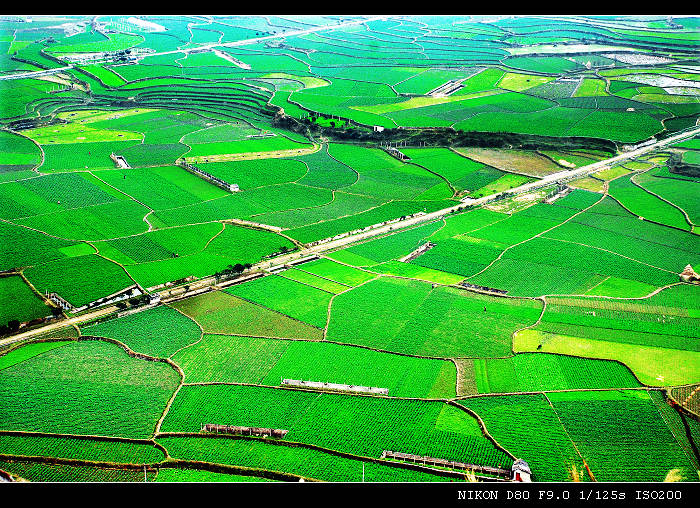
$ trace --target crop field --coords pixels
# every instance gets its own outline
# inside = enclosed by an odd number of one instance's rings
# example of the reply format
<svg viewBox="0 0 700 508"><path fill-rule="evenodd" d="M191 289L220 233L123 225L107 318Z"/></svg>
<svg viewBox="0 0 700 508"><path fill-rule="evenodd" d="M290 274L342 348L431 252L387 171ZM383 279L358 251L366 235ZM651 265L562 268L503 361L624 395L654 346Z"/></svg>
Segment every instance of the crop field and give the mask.
<svg viewBox="0 0 700 508"><path fill-rule="evenodd" d="M174 303L173 307L194 320L201 326L205 333L213 333L267 337L281 337L307 339L322 339L322 334L319 329L283 314L240 298L232 296L222 291L214 291Z"/></svg>
<svg viewBox="0 0 700 508"><path fill-rule="evenodd" d="M417 248L422 244L433 234L442 227L442 223L438 222L434 222L402 232L389 235L345 249L344 252L367 259L372 264L377 264L392 260L410 252Z"/></svg>
<svg viewBox="0 0 700 508"><path fill-rule="evenodd" d="M623 388L640 386L639 382L624 365L608 361L584 359L560 355L534 354L522 353L510 358L500 359L475 359L473 363L478 393L499 393L528 392L593 388Z"/></svg>
<svg viewBox="0 0 700 508"><path fill-rule="evenodd" d="M464 459L496 466L509 459L484 436L476 420L466 412L438 401L352 396L326 393L320 394L262 387L211 385L207 386L186 386L181 389L163 424L162 431L199 431L200 420L213 421L286 429L290 431L284 440L309 444L345 452L361 457L379 457L383 449L406 450L411 453L443 457L451 460ZM348 413L353 415L352 421L347 418Z"/></svg>
<svg viewBox="0 0 700 508"><path fill-rule="evenodd" d="M165 458L163 452L151 445L142 443L81 439L61 437L17 435L0 434L0 453L7 455L20 456L38 456L107 462L139 464L158 462Z"/></svg>
<svg viewBox="0 0 700 508"><path fill-rule="evenodd" d="M196 341L200 338L200 329L193 321L174 309L164 306L156 308L86 327L81 330L84 335L112 338L123 343L133 351L156 357L166 357Z"/></svg>
<svg viewBox="0 0 700 508"><path fill-rule="evenodd" d="M457 190L472 191L479 189L502 176L502 172L496 170L492 167L458 155L454 152L446 149L410 149L402 151L410 158L412 163L420 165L440 175L449 181L450 185Z"/></svg>
<svg viewBox="0 0 700 508"><path fill-rule="evenodd" d="M415 281L382 277L338 296L333 301L327 336L329 340L367 346L388 351L429 356L456 357L502 356L510 354L510 334L517 328L533 324L541 312L540 301L520 300L511 305L500 299L445 287L431 288L431 284ZM357 322L353 317L359 311L365 316L362 322ZM463 329L470 329L470 334L463 334Z"/></svg>
<svg viewBox="0 0 700 508"><path fill-rule="evenodd" d="M482 418L493 437L504 447L516 456L528 456L536 481L571 481L573 465L580 471L584 471L581 459L556 414L544 395L516 395L471 398L460 401L461 404L475 412ZM530 432L521 432L523 428L530 429Z"/></svg>
<svg viewBox="0 0 700 508"><path fill-rule="evenodd" d="M677 435L656 406L664 404L657 393L612 391L600 393L596 392L564 393L548 395L558 416L598 481L607 481L611 478L621 478L625 481L662 481L671 469L677 469L684 478L692 478L696 469L692 460L676 440L685 437ZM657 457L650 466L644 457ZM678 413L670 413L670 417L679 419Z"/></svg>
<svg viewBox="0 0 700 508"><path fill-rule="evenodd" d="M8 430L142 438L151 436L165 404L178 385L178 375L169 365L130 358L119 346L103 342L86 341L68 344L0 370L0 399L5 410L1 430ZM8 356L16 354L13 350Z"/></svg>
<svg viewBox="0 0 700 508"><path fill-rule="evenodd" d="M25 271L26 278L41 292L56 292L76 307L90 303L101 297L107 296L133 285L133 281L120 266L96 255L86 255L88 256L68 257L48 263L31 267ZM75 284L76 280L80 280L81 284Z"/></svg>
<svg viewBox="0 0 700 508"><path fill-rule="evenodd" d="M215 335L205 335L202 341L177 353L172 359L183 369L188 383L224 382L247 383L279 387L282 379L298 379L388 388L391 395L402 397L416 397L445 398L455 396L455 367L450 361L422 359L377 352L366 349L329 343L294 340L281 341L273 339ZM378 369L368 370L367 365L376 365Z"/></svg>
<svg viewBox="0 0 700 508"><path fill-rule="evenodd" d="M374 278L374 274L363 271L344 264L337 263L331 260L322 258L302 265L297 269L348 286L356 286L366 282Z"/></svg>
<svg viewBox="0 0 700 508"><path fill-rule="evenodd" d="M561 170L562 168L547 158L534 152L490 149L471 148L469 149L457 149L458 152L469 159L498 169L502 171L511 172L530 176L541 177Z"/></svg>
<svg viewBox="0 0 700 508"><path fill-rule="evenodd" d="M95 242L95 246L99 249L101 255L123 265L130 275L144 287L148 288L190 276L203 277L219 271L230 265L257 262L263 257L277 251L281 247L290 248L294 245L285 238L278 236L272 232L213 222L177 228L157 230L134 236L125 237L105 242Z"/></svg>
<svg viewBox="0 0 700 508"><path fill-rule="evenodd" d="M643 217L642 213L650 220L682 229L689 230L690 226L686 220L681 210L665 202L658 203L659 199L635 185L632 178L619 178L610 184L610 195L621 203L626 208L636 215Z"/></svg>
<svg viewBox="0 0 700 508"><path fill-rule="evenodd" d="M0 462L0 469L9 472L13 475L32 482L142 482L144 478L143 472L137 470L100 468L91 466L75 466L59 464L50 464L30 462L15 461L11 462ZM146 473L151 480L154 475Z"/></svg>
<svg viewBox="0 0 700 508"><path fill-rule="evenodd" d="M221 439L166 437L157 440L167 448L172 457L253 468L262 470L293 474L303 478L325 481L361 481L364 469L365 481L387 482L417 482L445 481L443 477L428 472L408 470L388 465L362 461L358 459L342 457L314 449L299 447L278 446L273 443L256 440ZM158 477L168 470L162 469Z"/></svg>
<svg viewBox="0 0 700 508"><path fill-rule="evenodd" d="M681 407L695 407L692 389L700 384L700 114L697 17L687 16L315 15L104 15L4 16L0 30L0 460L0 470L35 482L266 482L270 481L387 482L471 481L456 465L411 464L381 453L390 451L511 469L516 459L527 461L533 481L661 482L697 480L700 422ZM201 431L204 423L286 429L284 438ZM320 383L295 386L284 379Z"/></svg>
<svg viewBox="0 0 700 508"><path fill-rule="evenodd" d="M330 293L337 294L341 293L351 288L351 286L344 285L303 271L291 268L293 269L282 271L279 275L287 279L295 281Z"/></svg>
<svg viewBox="0 0 700 508"><path fill-rule="evenodd" d="M326 324L328 305L334 293L283 277L276 275L270 275L244 284L238 285L226 290L230 294L251 302L261 305L318 328L324 328Z"/></svg>
<svg viewBox="0 0 700 508"><path fill-rule="evenodd" d="M5 324L9 321L15 319L21 322L29 321L36 318L42 318L51 314L50 309L31 289L19 276L0 277L0 323Z"/></svg>

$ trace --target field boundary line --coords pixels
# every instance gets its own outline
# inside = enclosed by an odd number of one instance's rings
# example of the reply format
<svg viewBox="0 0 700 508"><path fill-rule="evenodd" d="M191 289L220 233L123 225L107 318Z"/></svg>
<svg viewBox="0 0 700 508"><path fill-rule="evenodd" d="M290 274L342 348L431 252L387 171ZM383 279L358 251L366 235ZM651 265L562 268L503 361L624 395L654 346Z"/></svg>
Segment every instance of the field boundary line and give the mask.
<svg viewBox="0 0 700 508"><path fill-rule="evenodd" d="M97 256L117 265L118 266L124 271L128 278L138 286L141 287L139 283L133 277L128 271L124 265L114 260L103 255L98 252L99 253L95 253L91 254Z"/></svg>
<svg viewBox="0 0 700 508"><path fill-rule="evenodd" d="M209 239L201 250L194 253L192 254L199 254L205 252L211 242L214 240L225 231L226 223L222 221L221 224L221 230L216 233Z"/></svg>
<svg viewBox="0 0 700 508"><path fill-rule="evenodd" d="M653 265L650 264L610 250L600 247L593 246L586 244L569 240L561 239L557 238L553 238L545 236L544 238L550 240L579 245L593 249L602 251L610 253L618 256L650 267L656 269L670 273L678 276L678 272L674 272L670 270Z"/></svg>
<svg viewBox="0 0 700 508"><path fill-rule="evenodd" d="M333 295L338 294L331 291L314 286L308 282L304 282L289 278L281 274L288 270L293 269L293 267L284 270L277 274L269 274L272 275L277 275L292 282L300 284L325 293ZM344 290L344 292L348 290ZM347 288L350 289L352 288Z"/></svg>
<svg viewBox="0 0 700 508"><path fill-rule="evenodd" d="M445 182L448 186L452 192L451 198L455 198L458 193L458 191L446 177L441 174L426 167L416 162L402 161L404 165L405 164L411 164L421 168L436 176ZM427 192L432 186L425 191L423 192Z"/></svg>
<svg viewBox="0 0 700 508"><path fill-rule="evenodd" d="M680 211L684 216L687 223L692 227L697 226L697 224L693 223L685 210L678 205L668 200L648 189L634 179L638 175L646 173L652 169L657 166L655 166L644 171L634 174L630 177L630 181L635 185L644 191L667 203Z"/></svg>
<svg viewBox="0 0 700 508"><path fill-rule="evenodd" d="M515 392L503 392L483 393L459 396L451 400L459 401L472 398L499 397L523 395L536 395L540 394L545 395L548 393L564 393L587 392L624 391L665 391L666 387L647 386L640 382L640 386L632 387L600 388L576 388L553 390L525 391ZM544 354L574 357L584 359L591 359L574 355L568 355L561 353L544 353ZM624 365L618 360L599 360L613 362ZM524 352L531 354L543 354L535 352ZM624 366L629 370L629 367Z"/></svg>
<svg viewBox="0 0 700 508"><path fill-rule="evenodd" d="M585 293L588 293L611 278L613 276L608 275L601 281L597 283L586 291Z"/></svg>
<svg viewBox="0 0 700 508"><path fill-rule="evenodd" d="M142 202L138 200L129 194L121 190L97 176L91 171L85 171L95 178L104 184L115 190L120 193L128 197L139 204L151 211L149 213L156 211L150 207ZM150 227L150 222L149 225Z"/></svg>
<svg viewBox="0 0 700 508"><path fill-rule="evenodd" d="M496 448L502 451L514 460L517 460L516 456L498 442L489 432L485 423L479 414L475 411L451 399L448 404L461 410L468 414L473 418L476 419L479 425L483 436L492 442Z"/></svg>
<svg viewBox="0 0 700 508"><path fill-rule="evenodd" d="M370 282L379 279L382 275L378 275L373 278L363 282L355 286L350 287L346 290L339 293L334 294L329 301L327 309L327 318L325 327L322 329L323 333L322 338L323 341L327 341L327 333L331 318L332 304L335 297L341 294L345 293Z"/></svg>
<svg viewBox="0 0 700 508"><path fill-rule="evenodd" d="M150 469L155 469L160 462L140 463L117 462L105 461L96 461L84 459L76 459L60 457L36 456L8 454L0 454L0 460L7 460L13 462L26 462L59 465L94 467L93 468L116 470L135 470L140 471L145 468Z"/></svg>
<svg viewBox="0 0 700 508"><path fill-rule="evenodd" d="M28 345L46 342L74 342L78 340L76 336L75 338L57 338L29 339L25 341L20 341L12 343L8 346L0 350L0 358L1 358L14 351ZM15 364L1 368L0 371L10 368L23 362L43 355L52 351L53 348L40 353ZM0 433L5 431L0 430Z"/></svg>
<svg viewBox="0 0 700 508"><path fill-rule="evenodd" d="M621 201L611 194L607 194L629 213L640 220L641 220L665 227L686 233L694 234L690 230L684 229L668 224L659 222L639 215L634 212L624 205ZM643 191L648 193L649 192L642 188ZM629 176L627 175L620 175L623 176Z"/></svg>
<svg viewBox="0 0 700 508"><path fill-rule="evenodd" d="M37 297L38 296L48 306L52 308L56 307L50 299L46 298L44 294L38 291L36 287L27 279L23 272L24 270L22 269L15 273L22 279L24 283L28 285ZM63 317L67 317L63 309L61 309Z"/></svg>
<svg viewBox="0 0 700 508"><path fill-rule="evenodd" d="M45 153L43 149L40 144L34 139L18 131L8 128L7 127L7 131L24 138L29 140L39 148L40 154L40 161L37 165L33 167L31 171L37 173L37 176L43 176L49 174L40 172L39 169L44 164L45 160ZM16 29L14 34L13 32L13 37L16 36Z"/></svg>
<svg viewBox="0 0 700 508"><path fill-rule="evenodd" d="M515 244L509 246L500 253L499 256L489 263L485 268L474 274L465 278L466 279L470 279L479 275L491 267L495 263L500 260L507 251L517 246L539 237L554 229L559 227L573 219L575 217L587 211L591 208L603 201L607 194L603 194L597 201L585 208L577 212L565 220L533 236Z"/></svg>
<svg viewBox="0 0 700 508"><path fill-rule="evenodd" d="M215 220L203 222L182 224L179 225L167 226L160 228L155 229L154 231L163 231L171 229L183 228L202 225L208 224L221 223L226 221L230 219L222 219L220 220ZM97 240L74 240L76 241L89 243L106 242L117 240L120 240L137 236L144 235L150 231L145 231L138 233L117 237L110 238ZM149 263L155 261L146 261L142 263ZM158 211L153 211L153 213L158 213ZM189 253L184 256L190 255ZM163 259L169 259L168 257Z"/></svg>
<svg viewBox="0 0 700 508"><path fill-rule="evenodd" d="M313 450L325 454L343 458L360 462L366 462L389 466L399 469L405 469L417 471L422 471L441 476L463 479L464 477L463 473L447 469L436 469L418 464L400 462L366 456L358 455L309 443L297 441L291 441L268 439L264 441L260 438L252 436L234 435L221 435L201 433L185 432L162 432L156 438L168 438L183 439L188 438L219 439L240 440L244 441L261 442L271 446L281 446L291 448L301 448ZM172 459L178 461L182 459Z"/></svg>
<svg viewBox="0 0 700 508"><path fill-rule="evenodd" d="M356 287L349 284L337 281L325 276L316 274L302 269L303 268L297 268L299 267L295 266L292 268L298 271L303 272L328 281L333 282L340 285L345 286L349 289ZM298 265L301 266L303 265Z"/></svg>
<svg viewBox="0 0 700 508"><path fill-rule="evenodd" d="M534 323L519 329L517 329L511 334L510 341L511 352L512 352L514 357L517 353L514 349L514 343L515 335L525 330L530 329L539 325L546 311L547 303L545 296L541 296L535 299L541 300L543 304L541 313L537 320Z"/></svg>
<svg viewBox="0 0 700 508"><path fill-rule="evenodd" d="M281 212L290 212L300 210L305 210L317 208L321 208L327 206L331 204L335 201L335 190L323 188L315 187L303 184L292 182L296 185L303 186L301 187L316 188L326 190L331 190L331 200L327 202L316 205L301 207L284 209L280 210L276 210L273 212L268 211L259 213L253 214L249 216L251 218L272 213ZM274 187L290 184L288 183L284 183L267 185L254 188L248 190L263 188ZM288 229L294 229L292 228L285 228Z"/></svg>
<svg viewBox="0 0 700 508"><path fill-rule="evenodd" d="M584 464L589 475L593 481L597 481L595 477L588 466L586 461L583 457L578 447L574 441L571 437L568 431L561 420L559 415L554 406L549 398L546 393L542 393L550 406L554 414L559 422L562 429L570 441L576 452L579 456Z"/></svg>
<svg viewBox="0 0 700 508"><path fill-rule="evenodd" d="M205 334L204 330L200 324L195 320L191 317L187 315L179 309L170 305L166 302L164 305L176 311L188 319L193 322L199 327L200 331L200 335L199 339L195 341L180 348L170 355L168 358L172 360L172 357L181 351L202 341Z"/></svg>
<svg viewBox="0 0 700 508"><path fill-rule="evenodd" d="M356 174L356 178L354 182L345 186L335 190L343 189L349 187L351 187L356 184L359 180L360 174L357 170L334 157L330 152L330 143L325 143L325 150L328 156L340 164L348 168Z"/></svg>
<svg viewBox="0 0 700 508"><path fill-rule="evenodd" d="M650 402L654 407L664 423L670 432L679 448L681 448L686 456L690 461L690 463L696 468L696 461L697 457L692 457L688 452L688 451L676 434L675 430L671 427L669 420L664 416L657 403L651 395L649 395ZM666 394L665 390L662 396ZM664 396L664 400L668 399ZM675 412L675 409L671 408L674 412ZM686 435L686 440L688 440ZM680 415L677 416L680 418Z"/></svg>
<svg viewBox="0 0 700 508"><path fill-rule="evenodd" d="M122 348L126 353L130 357L142 360L151 361L168 364L171 368L177 372L180 377L180 383L172 395L165 408L164 412L160 418L156 423L154 433L150 434L152 438L157 434L161 424L177 394L184 383L185 375L184 371L174 362L169 358L162 358L134 351L124 343L116 339L107 337L87 335L84 335L78 338L79 341L86 341L90 340L99 341L110 342Z"/></svg>
<svg viewBox="0 0 700 508"><path fill-rule="evenodd" d="M54 433L50 432L36 431L8 430L0 430L0 437L4 435L8 436L27 437L38 437L62 439L88 440L91 441L115 442L155 446L156 444L153 438L131 438L120 436L94 435L88 434Z"/></svg>

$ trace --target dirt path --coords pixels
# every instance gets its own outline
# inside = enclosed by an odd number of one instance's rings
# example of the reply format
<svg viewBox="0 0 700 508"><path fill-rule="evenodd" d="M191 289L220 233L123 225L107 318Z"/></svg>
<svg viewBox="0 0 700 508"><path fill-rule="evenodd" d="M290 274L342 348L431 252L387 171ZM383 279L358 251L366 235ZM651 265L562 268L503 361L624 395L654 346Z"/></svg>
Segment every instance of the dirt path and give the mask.
<svg viewBox="0 0 700 508"><path fill-rule="evenodd" d="M309 148L288 149L284 150L257 152L248 152L229 154L218 154L202 156L194 156L190 157L184 156L185 161L189 163L220 162L276 158L295 157L312 154L320 150L322 145L318 144L314 144Z"/></svg>

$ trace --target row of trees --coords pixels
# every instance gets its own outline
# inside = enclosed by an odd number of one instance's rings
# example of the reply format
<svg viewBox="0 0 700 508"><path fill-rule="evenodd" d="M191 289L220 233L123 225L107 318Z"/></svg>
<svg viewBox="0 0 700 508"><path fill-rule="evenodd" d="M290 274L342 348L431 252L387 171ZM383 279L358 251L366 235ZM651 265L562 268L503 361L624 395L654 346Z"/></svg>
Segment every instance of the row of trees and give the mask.
<svg viewBox="0 0 700 508"><path fill-rule="evenodd" d="M21 322L17 319L13 319L4 324L0 325L0 336L8 335L15 333L20 330ZM57 307L50 307L50 312L54 318L58 317L62 315L62 310ZM28 327L42 322L45 320L42 318L38 318L28 322Z"/></svg>
<svg viewBox="0 0 700 508"><path fill-rule="evenodd" d="M129 304L134 307L141 305L149 304L151 301L151 296L147 294L144 294L139 296L128 299L128 304L124 301L117 302L116 305L119 310L124 310L128 308Z"/></svg>
<svg viewBox="0 0 700 508"><path fill-rule="evenodd" d="M249 263L243 264L238 263L234 265L228 265L228 267L214 274L215 279L217 283L223 280L226 280L231 277L242 273L246 270L251 268L253 266Z"/></svg>
<svg viewBox="0 0 700 508"><path fill-rule="evenodd" d="M272 120L272 125L296 132L311 139L317 135L331 139L374 143L389 142L404 142L409 146L468 146L488 148L516 148L530 150L590 149L614 153L618 150L615 142L598 138L576 137L559 138L547 136L502 132L476 132L456 130L450 127L402 128L387 128L380 132L365 128L341 128L337 126L327 127L310 121L317 118L318 114L309 115L311 119L299 120L278 110Z"/></svg>

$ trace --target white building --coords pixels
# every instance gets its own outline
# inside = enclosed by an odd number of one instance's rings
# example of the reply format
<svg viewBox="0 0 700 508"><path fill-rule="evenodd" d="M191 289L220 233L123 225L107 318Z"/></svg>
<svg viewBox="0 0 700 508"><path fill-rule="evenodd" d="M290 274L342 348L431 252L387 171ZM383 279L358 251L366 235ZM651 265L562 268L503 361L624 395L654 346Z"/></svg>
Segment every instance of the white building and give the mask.
<svg viewBox="0 0 700 508"><path fill-rule="evenodd" d="M512 481L525 482L532 482L531 477L531 471L528 464L522 459L516 459L512 466Z"/></svg>

